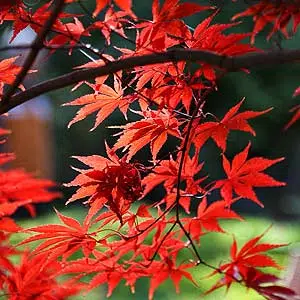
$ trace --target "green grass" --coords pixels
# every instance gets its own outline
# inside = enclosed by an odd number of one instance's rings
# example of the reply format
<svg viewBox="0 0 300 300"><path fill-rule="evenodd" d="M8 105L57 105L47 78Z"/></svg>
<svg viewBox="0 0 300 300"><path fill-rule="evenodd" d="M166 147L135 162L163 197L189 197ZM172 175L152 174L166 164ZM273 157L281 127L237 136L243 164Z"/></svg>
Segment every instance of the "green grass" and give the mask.
<svg viewBox="0 0 300 300"><path fill-rule="evenodd" d="M156 290L154 299L175 300L191 300L196 299L217 300L221 299L226 300L258 300L265 299L252 291L248 291L238 284L234 284L226 295L225 289L220 289L206 296L203 295L205 291L209 289L216 280L216 278L208 279L204 277L211 272L207 267L200 265L192 270L192 275L198 284L198 288L184 278L181 283L181 293L177 295L170 279L164 283ZM253 237L262 233L272 224L271 220L262 218L248 217L245 222L235 221L229 221L221 222L224 229L230 233L226 234L214 233L210 233L204 236L201 240L201 246L199 250L201 256L204 260L212 265L217 266L222 261L226 260L229 254L229 250L232 240L232 233L236 236L239 245L241 245ZM273 223L272 227L267 233L262 241L277 244L288 243L288 246L277 249L270 252L271 256L282 265L286 265L289 249L300 240L300 228L299 224L287 223ZM142 279L137 282L135 295L131 293L129 288L125 286L123 281L116 289L110 299L117 300L125 299L140 300L147 299L149 284L149 279ZM18 222L22 227L27 228L42 224L56 224L60 222L53 211L44 216L33 219L29 219ZM77 300L84 299L89 300L106 299L106 286L104 286L86 295L77 296L71 299ZM81 220L85 214L85 209L66 209L63 213ZM12 239L12 243L17 243L26 236L22 234L17 234ZM184 261L190 258L189 254L185 254L179 259ZM277 271L276 275L284 275L280 273Z"/></svg>

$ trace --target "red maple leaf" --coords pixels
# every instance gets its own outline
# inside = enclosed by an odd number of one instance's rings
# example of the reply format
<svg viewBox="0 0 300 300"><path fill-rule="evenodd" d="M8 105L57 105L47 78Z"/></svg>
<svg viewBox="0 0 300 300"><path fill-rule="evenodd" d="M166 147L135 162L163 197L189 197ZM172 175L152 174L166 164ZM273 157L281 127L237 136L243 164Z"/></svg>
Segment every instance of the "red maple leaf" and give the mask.
<svg viewBox="0 0 300 300"><path fill-rule="evenodd" d="M102 83L95 93L96 94L91 94L85 95L73 101L63 104L65 105L72 106L85 105L77 113L76 115L68 125L68 127L77 122L86 118L88 115L98 111L96 118L95 124L91 130L93 130L103 122L115 109L119 108L125 117L130 103L135 99L130 96L123 96L123 91L120 80L115 77L114 84L114 89Z"/></svg>
<svg viewBox="0 0 300 300"><path fill-rule="evenodd" d="M192 218L183 218L182 220L186 229L189 233L192 239L194 239L199 242L199 238L204 234L203 229L207 231L224 232L224 230L220 226L217 219L238 219L242 220L242 218L228 207L226 202L222 200L223 201L215 201L209 205L207 203L207 199L208 198L204 197L198 206L197 213L196 217Z"/></svg>
<svg viewBox="0 0 300 300"><path fill-rule="evenodd" d="M21 261L19 265L13 265L11 264L4 274L0 273L3 287L5 294L9 295L11 300L18 299L39 299L43 300L52 299L65 299L79 292L84 289L85 284L79 282L75 279L67 280L59 283L55 278L62 267L58 261L50 260L47 254L42 254L32 257L29 252L24 252L21 258Z"/></svg>
<svg viewBox="0 0 300 300"><path fill-rule="evenodd" d="M233 201L233 192L235 192L238 196L250 199L259 205L263 207L263 204L258 199L252 187L285 186L284 182L277 181L268 175L261 172L267 168L283 160L285 158L280 158L272 160L260 157L257 157L247 160L249 149L251 145L250 141L246 148L235 156L231 164L223 154L223 168L228 178L226 179L218 180L215 185L215 188L220 188L220 191L223 198L229 206Z"/></svg>
<svg viewBox="0 0 300 300"><path fill-rule="evenodd" d="M123 126L113 126L110 128L122 128L123 130L120 137L114 146L114 150L125 147L123 151L128 150L128 154L127 159L130 160L135 153L141 149L150 142L150 147L153 159L155 161L158 153L167 140L168 134L176 137L181 138L180 132L178 128L180 124L176 118L167 110L157 111L148 110L139 114L145 118L135 122L129 123Z"/></svg>
<svg viewBox="0 0 300 300"><path fill-rule="evenodd" d="M95 233L88 233L90 222L89 213L82 224L73 218L66 216L55 210L57 215L64 225L48 224L50 225L43 225L26 229L27 232L33 232L37 234L22 241L19 245L23 245L31 242L46 239L30 253L31 255L35 255L39 253L47 253L49 257L58 258L56 257L62 256L64 260L80 249L81 249L85 256L88 257L94 249L96 245Z"/></svg>
<svg viewBox="0 0 300 300"><path fill-rule="evenodd" d="M268 40L276 31L281 31L288 39L289 35L287 29L287 27L291 20L293 20L293 33L295 33L300 22L300 17L299 6L300 2L299 0L291 1L282 1L274 2L266 0L262 0L257 3L252 5L244 11L235 15L231 20L235 20L241 17L252 16L255 24L253 29L251 38L251 42L254 43L255 39L255 36L265 28L268 23L273 23L273 28L268 36Z"/></svg>
<svg viewBox="0 0 300 300"><path fill-rule="evenodd" d="M0 199L0 205L3 209L0 214L3 213L6 215L12 214L18 207L23 206L29 211L31 215L35 215L35 209L32 204L36 203L47 202L52 201L52 200L61 196L61 194L57 192L49 191L48 188L52 188L56 185L53 181L44 179L39 179L32 177L32 175L22 170L16 169L17 170L0 171L0 188L1 192Z"/></svg>
<svg viewBox="0 0 300 300"><path fill-rule="evenodd" d="M153 0L152 9L153 21L146 21L136 25L136 28L140 28L142 29L137 36L136 43L136 53L145 53L154 51L163 51L170 47L180 43L185 39L191 35L185 23L180 18L186 17L204 10L213 8L209 6L202 6L198 4L189 2L183 3L179 3L179 0L165 0L161 7L158 0Z"/></svg>
<svg viewBox="0 0 300 300"><path fill-rule="evenodd" d="M119 159L113 151L107 146L107 152L109 159L96 155L85 157L74 157L92 168L85 170L75 169L81 173L71 182L64 185L70 187L75 186L79 186L79 188L75 194L67 201L67 204L76 200L89 197L87 203L98 206L98 211L105 204L116 214L121 222L122 224L122 215L127 212L132 202L136 201L142 194L141 180L139 171L134 164L127 163L124 159Z"/></svg>
<svg viewBox="0 0 300 300"><path fill-rule="evenodd" d="M259 243L259 242L266 232L250 240L244 244L242 248L238 251L236 239L234 238L230 250L231 262L223 264L218 268L225 276L219 281L208 291L205 293L209 293L223 286L230 287L233 282L238 281L242 281L249 282L248 276L253 277L249 271L252 269L256 270L256 268L269 267L280 269L282 268L268 255L263 253L264 252L281 247L286 246L286 244L275 244ZM219 271L214 271L211 275L217 274Z"/></svg>
<svg viewBox="0 0 300 300"><path fill-rule="evenodd" d="M20 251L10 244L10 237L12 233L16 233L21 231L22 229L21 227L14 222L14 220L8 217L1 218L1 215L0 217L0 254L1 252L0 261L0 290L1 288L1 274L3 269L5 273L6 271L10 269L10 263L9 258L11 255L15 255L20 254ZM1 208L0 206L0 210L1 212Z"/></svg>
<svg viewBox="0 0 300 300"><path fill-rule="evenodd" d="M3 20L7 15L8 14L17 8L17 7L22 6L23 6L22 0L1 0L0 5L0 24L1 24Z"/></svg>
<svg viewBox="0 0 300 300"><path fill-rule="evenodd" d="M19 5L9 13L4 15L3 19L13 21L13 33L10 42L12 42L15 38L21 31L29 26L37 33L38 33L49 18L52 11L51 7L54 1L49 1L44 5L39 7L35 10L26 10L24 5ZM58 30L62 23L60 19L64 18L68 18L74 16L73 14L69 14L67 13L61 12L52 27L53 29Z"/></svg>
<svg viewBox="0 0 300 300"><path fill-rule="evenodd" d="M241 131L248 132L255 136L255 132L251 126L249 125L248 120L257 117L270 111L272 108L262 111L258 112L252 111L247 111L239 113L237 112L245 100L243 99L236 105L229 110L226 114L221 121L217 122L212 121L203 123L199 125L195 128L195 137L193 141L197 148L200 149L206 141L211 137L217 145L217 146L221 148L223 152L226 150L226 143L228 135L231 130L237 130Z"/></svg>
<svg viewBox="0 0 300 300"><path fill-rule="evenodd" d="M0 97L1 95L4 84L8 84L10 85L15 81L16 77L22 68L14 63L17 60L18 56L17 56L9 58L0 61ZM20 85L20 89L24 89L23 85ZM34 70L30 70L29 73L35 72Z"/></svg>
<svg viewBox="0 0 300 300"><path fill-rule="evenodd" d="M105 38L108 46L109 44L110 46L110 37L112 32L116 33L120 36L127 38L124 31L123 27L123 23L127 23L129 21L124 17L128 16L128 13L124 11L120 11L116 12L112 9L110 8L105 12L105 17L103 21L97 21L92 24L88 29L93 30L100 30Z"/></svg>
<svg viewBox="0 0 300 300"><path fill-rule="evenodd" d="M294 106L291 110L290 108L290 112L294 112L294 114L291 120L285 125L284 130L286 130L297 121L300 119L300 105L298 105ZM300 87L298 87L294 92L293 97L299 96L300 94Z"/></svg>
<svg viewBox="0 0 300 300"><path fill-rule="evenodd" d="M90 35L85 29L83 25L78 19L78 18L74 17L74 22L72 23L58 24L57 27L56 31L60 32L57 35L45 44L48 46L52 46L53 45L58 46L56 47L62 46L68 43L72 46L76 45L82 36L88 36ZM71 46L69 53L70 55L72 52L72 48ZM51 51L54 52L54 50Z"/></svg>
<svg viewBox="0 0 300 300"><path fill-rule="evenodd" d="M197 286L197 284L194 280L192 276L186 269L196 266L194 263L179 264L181 265L177 266L175 261L176 256L173 254L171 258L166 257L163 261L154 261L149 268L149 272L151 275L149 293L148 300L152 300L154 296L154 292L157 288L161 284L170 277L176 289L176 292L179 293L180 292L179 288L179 284L183 277L187 278L188 280L192 282Z"/></svg>
<svg viewBox="0 0 300 300"><path fill-rule="evenodd" d="M132 1L130 0L114 0L115 4L122 10L126 12L128 14L134 16L134 15L131 9L132 5ZM110 2L111 4L111 0L96 0L96 7L93 13L93 15L94 17L98 15Z"/></svg>
<svg viewBox="0 0 300 300"><path fill-rule="evenodd" d="M166 192L166 196L158 202L159 204L166 203L166 209L174 205L177 197L176 192L177 185L178 181L178 174L181 157L179 154L175 161L171 156L169 160L164 160L160 161L158 165L152 170L150 174L144 177L142 181L142 184L144 188L144 196L150 192L154 188L159 185L163 183L164 188ZM205 193L205 189L201 187L201 184L208 176L200 177L199 174L203 166L203 163L199 163L197 154L192 157L186 156L181 174L181 181L185 186L184 190L181 190L180 194L179 205L181 205L187 213L190 213L190 208L191 196Z"/></svg>
<svg viewBox="0 0 300 300"><path fill-rule="evenodd" d="M297 121L300 119L300 105L298 105L294 106L291 110L290 108L290 112L293 112L294 114L290 121L285 125L284 130L286 130L290 127Z"/></svg>
<svg viewBox="0 0 300 300"><path fill-rule="evenodd" d="M254 52L258 50L250 45L241 43L239 42L250 36L247 33L237 34L232 33L227 35L223 34L223 31L236 25L236 23L228 24L218 24L210 25L215 15L215 13L200 23L195 29L192 37L184 41L188 48L195 49L212 51L212 52L228 56L235 56L240 55L251 52ZM195 76L199 76L203 74L206 79L210 81L215 81L216 77L215 73L214 68L207 64L201 64L201 68L196 71Z"/></svg>
<svg viewBox="0 0 300 300"><path fill-rule="evenodd" d="M245 281L245 285L249 288L256 290L259 294L263 295L265 299L272 300L280 300L293 299L296 294L294 291L287 287L281 285L273 284L281 279L273 275L264 273L254 268L248 268L246 275Z"/></svg>

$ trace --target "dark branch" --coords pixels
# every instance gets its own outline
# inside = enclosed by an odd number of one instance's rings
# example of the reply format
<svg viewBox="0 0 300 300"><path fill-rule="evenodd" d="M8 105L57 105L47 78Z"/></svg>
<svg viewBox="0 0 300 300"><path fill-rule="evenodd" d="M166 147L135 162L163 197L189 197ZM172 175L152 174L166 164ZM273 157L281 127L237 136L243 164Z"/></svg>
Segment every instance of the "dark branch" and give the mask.
<svg viewBox="0 0 300 300"><path fill-rule="evenodd" d="M42 48L44 49L51 50L67 50L74 49L80 48L78 49L84 48L84 49L88 46L86 45L79 44L75 45L58 45L60 44L54 45L46 45L44 44ZM38 48L34 45L30 44L19 44L17 45L11 45L0 47L0 52L7 51L24 50L28 50L34 48Z"/></svg>
<svg viewBox="0 0 300 300"><path fill-rule="evenodd" d="M101 66L94 68L76 70L67 74L42 82L30 88L23 92L18 93L12 97L9 103L2 102L0 106L0 114L6 113L13 108L39 95L75 84L81 81L91 80L97 77L115 73L121 70L129 70L135 67L162 63L171 62L183 61L202 62L231 71L237 71L243 68L259 67L279 64L300 60L300 49L271 51L247 54L235 57L224 56L205 51L185 49L177 49L162 53L158 53L140 56L131 57L107 63L105 66Z"/></svg>

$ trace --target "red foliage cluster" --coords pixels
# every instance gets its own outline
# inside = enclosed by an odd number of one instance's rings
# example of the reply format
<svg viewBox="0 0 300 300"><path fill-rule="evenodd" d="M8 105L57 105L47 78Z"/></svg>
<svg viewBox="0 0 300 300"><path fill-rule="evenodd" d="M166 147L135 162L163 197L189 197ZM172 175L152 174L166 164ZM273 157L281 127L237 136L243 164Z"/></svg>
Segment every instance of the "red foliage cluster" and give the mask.
<svg viewBox="0 0 300 300"><path fill-rule="evenodd" d="M254 26L251 37L251 42L254 43L255 36L265 28L269 24L273 26L271 31L268 36L268 40L276 31L280 31L287 37L291 36L288 32L287 27L292 19L293 23L292 34L296 32L298 27L300 23L300 1L298 0L287 1L283 0L270 1L268 0L262 0L257 3L253 4L243 12L239 13L232 18L233 21L241 17L249 16L253 16Z"/></svg>
<svg viewBox="0 0 300 300"><path fill-rule="evenodd" d="M110 148L106 143L106 157L97 155L73 157L88 167L84 169L73 168L79 174L65 186L78 188L67 203L83 200L89 209L82 223L55 211L62 224L47 224L25 229L19 227L11 217L19 207L24 206L34 215L34 203L47 202L57 197L58 193L47 190L55 185L51 181L38 179L22 170L0 170L0 289L11 300L48 299L64 299L83 291L87 292L107 282L109 297L122 279L134 291L137 280L144 277L150 278L149 299L153 299L156 288L170 277L178 293L180 281L185 278L197 285L189 270L203 265L213 270L212 275L221 274L222 278L208 292L224 286L228 288L235 282L255 290L267 299L278 300L295 293L290 289L276 284L278 277L262 271L264 267L281 268L265 251L285 246L260 242L264 234L251 238L239 251L235 237L230 249L230 260L217 267L210 265L198 252L202 237L213 232L226 233L218 221L222 219L244 220L231 206L244 198L263 206L253 189L259 187L273 187L286 185L263 172L283 158L249 157L251 142L229 162L226 155L228 135L234 130L256 135L249 121L269 112L268 108L262 111L240 110L244 99L228 110L222 120L205 110L208 95L217 89L218 79L226 74L226 70L198 61L193 64L173 62L141 66L97 78L94 82L80 82L77 87L85 83L92 91L64 105L81 107L69 126L96 112L95 129L117 109L127 118L134 118L123 125L110 127L119 129L118 138ZM270 4L263 0L233 18L254 15L255 26L252 33L225 33L239 23L215 24L216 8L177 0L152 1L152 20L141 20L134 14L130 0L97 0L89 18L94 21L89 25L82 21L88 14L72 14L61 11L51 30L51 37L43 42L52 55L58 48L68 48L71 55L77 45L97 56L95 60L79 67L79 69L90 69L126 58L176 49L202 50L230 57L261 51L246 41L249 37L253 39L269 22L274 24L271 34L279 30L286 34L287 23L292 17L294 21L293 32L298 28L300 14L296 4ZM13 39L28 25L38 34L52 13L53 1L31 10L23 1L1 1L0 22L13 22ZM224 178L212 181L205 173L205 166L201 159L201 151L210 138L215 142L223 159ZM120 53L117 59L81 42L81 38L100 31L109 47L113 34L133 43L131 48L113 48ZM16 57L0 61L0 90L2 95L5 85L12 85L22 67L15 65ZM209 15L193 29L182 19L197 13ZM10 236L21 232L32 234L16 246L10 244ZM146 148L152 156L136 163L133 158ZM194 253L189 262L180 262L180 256L187 249ZM165 155L160 154L172 136L172 153ZM159 186L163 191L158 199L149 198L151 191ZM13 159L13 154L5 153L0 156L1 165ZM37 241L41 242L31 250L20 247ZM211 193L219 193L220 201L210 200ZM82 258L73 260L71 255L82 252ZM287 128L298 119L299 109ZM16 255L21 258L17 265L11 258ZM73 5L77 0L67 0L64 4ZM82 279L87 275L91 275L89 283ZM3 130L0 135L9 133Z"/></svg>

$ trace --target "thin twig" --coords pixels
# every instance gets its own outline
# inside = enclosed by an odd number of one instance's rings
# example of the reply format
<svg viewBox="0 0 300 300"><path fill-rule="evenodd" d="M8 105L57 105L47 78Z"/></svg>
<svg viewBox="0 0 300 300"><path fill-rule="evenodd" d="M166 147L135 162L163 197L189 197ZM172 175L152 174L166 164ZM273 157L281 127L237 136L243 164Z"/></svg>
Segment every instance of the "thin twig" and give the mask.
<svg viewBox="0 0 300 300"><path fill-rule="evenodd" d="M42 48L44 49L51 50L69 50L75 48L75 49L79 48L79 49L83 48L87 49L87 45L78 44L76 45L53 45L46 45L44 44ZM0 47L0 52L6 51L23 50L28 50L34 48L36 48L36 46L31 44L20 44L18 45L11 45Z"/></svg>

